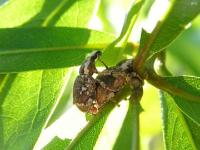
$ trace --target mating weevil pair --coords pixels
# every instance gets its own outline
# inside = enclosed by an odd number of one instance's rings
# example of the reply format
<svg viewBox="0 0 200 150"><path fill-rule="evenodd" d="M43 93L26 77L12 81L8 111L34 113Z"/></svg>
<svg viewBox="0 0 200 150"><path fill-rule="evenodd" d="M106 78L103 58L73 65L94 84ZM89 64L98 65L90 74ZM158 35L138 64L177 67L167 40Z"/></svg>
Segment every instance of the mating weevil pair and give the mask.
<svg viewBox="0 0 200 150"><path fill-rule="evenodd" d="M73 102L80 110L84 112L88 112L92 114L97 114L101 108L119 92L121 91L124 86L128 84L132 90L134 92L130 95L132 99L137 98L142 96L143 90L142 85L143 87L143 81L138 74L134 71L133 64L133 59L130 59L124 60L117 64L116 66L112 67L108 67L102 62L105 65L106 69L99 73L96 67L95 62L101 56L101 52L99 51L95 51L84 61L79 70L80 75L76 78L73 89ZM93 78L93 73L97 73L97 78Z"/></svg>

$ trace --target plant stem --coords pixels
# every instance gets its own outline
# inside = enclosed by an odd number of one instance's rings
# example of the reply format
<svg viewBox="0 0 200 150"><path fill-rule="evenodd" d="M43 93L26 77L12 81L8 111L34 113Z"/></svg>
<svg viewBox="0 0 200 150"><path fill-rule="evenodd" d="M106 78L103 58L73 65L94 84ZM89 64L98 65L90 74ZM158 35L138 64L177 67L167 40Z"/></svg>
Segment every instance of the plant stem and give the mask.
<svg viewBox="0 0 200 150"><path fill-rule="evenodd" d="M130 101L130 106L132 110L133 108L133 116L131 117L135 118L133 120L133 132L134 130L133 137L133 142L132 149L135 150L139 150L140 148L140 141L139 130L140 132L139 127L139 115L141 111L141 107L139 102L137 101Z"/></svg>
<svg viewBox="0 0 200 150"><path fill-rule="evenodd" d="M136 55L135 63L135 67L137 71L140 75L143 75L144 67L145 62L149 55L149 51L151 50L151 46L156 38L158 33L159 33L160 29L160 28L162 24L160 21L152 32L150 36L146 42L146 44L140 49L137 56Z"/></svg>
<svg viewBox="0 0 200 150"><path fill-rule="evenodd" d="M184 98L188 100L199 102L200 102L200 97L199 95L195 95L185 91L185 90L175 86L176 85L172 84L165 79L168 79L164 76L172 76L172 75L167 68L165 63L166 55L164 51L163 51L159 53L158 53L155 59L154 57L152 60L152 61L149 66L146 66L145 71L145 79L150 83L159 89L163 90L177 96ZM153 64L155 60L157 58L160 62L160 63L159 67L157 71L159 74L158 76L154 70L153 65Z"/></svg>

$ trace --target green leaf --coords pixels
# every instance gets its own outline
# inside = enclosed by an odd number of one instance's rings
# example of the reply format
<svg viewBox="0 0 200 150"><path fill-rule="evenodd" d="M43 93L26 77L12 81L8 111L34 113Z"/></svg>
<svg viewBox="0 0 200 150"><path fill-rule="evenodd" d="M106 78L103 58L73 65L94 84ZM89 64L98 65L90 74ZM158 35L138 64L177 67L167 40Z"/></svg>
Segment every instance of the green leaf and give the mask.
<svg viewBox="0 0 200 150"><path fill-rule="evenodd" d="M200 116L200 102L195 102L190 100L189 98L192 97L196 97L199 101L200 99L200 78L198 77L194 77L181 76L177 77L166 77L162 79L164 79L174 87L174 91L175 93L177 92L176 89L181 89L183 97L172 95L173 99L174 97L175 102L178 106L183 112L187 116L196 123L200 125ZM187 98L183 98L185 95L186 93L188 96Z"/></svg>
<svg viewBox="0 0 200 150"><path fill-rule="evenodd" d="M53 70L39 71L16 74L9 75L7 80L1 90L0 103L1 101L0 120L0 145L2 149L32 149L40 134L47 122L62 94L63 85L65 81L66 69L60 69L58 70ZM30 28L26 30L37 30L24 37L23 32L18 40L33 37L41 30L46 30L37 28L38 30L29 27L33 26L52 26L57 24L58 20L62 20L63 24L67 21L70 27L86 27L89 21L95 6L95 1L67 1L65 0L57 2L63 5L53 5L56 3L49 1L34 0L30 1L22 0L13 0L0 8L0 14L1 18L0 22L0 26L5 28L23 25ZM15 43L14 48L20 48L26 45L28 43ZM60 16L66 12L70 17L69 18L65 17L65 19ZM40 46L47 44L42 41L38 41ZM13 37L4 35L8 40ZM31 44L32 41L28 41L33 47L38 45ZM8 29L0 29L7 33ZM52 41L48 41L49 47ZM16 58L19 55L11 55ZM7 61L15 61L7 58ZM91 8L89 10L85 9L89 7ZM80 20L75 20L74 18L78 18ZM13 33L11 35L17 37ZM23 63L23 67L27 64ZM19 30L17 29L9 29L12 30ZM75 54L80 55L80 52ZM25 60L21 59L22 63ZM92 2L89 5L88 2ZM89 11L90 15L87 15ZM58 41L54 43L60 43ZM84 18L80 16L85 16ZM48 36L53 36L52 34Z"/></svg>
<svg viewBox="0 0 200 150"><path fill-rule="evenodd" d="M127 43L127 41L131 33L133 27L139 14L139 10L140 12L142 5L143 7L144 0L135 0L137 1L133 3L126 17L122 30L119 37L117 38L115 42L117 43L121 43L122 45Z"/></svg>
<svg viewBox="0 0 200 150"><path fill-rule="evenodd" d="M103 0L104 1L100 1L100 3L97 14L99 19L101 20L103 27L102 27L103 29L102 30L106 32L113 33L115 33L115 30L112 26L111 20L109 18L107 14L107 10L110 5L110 2Z"/></svg>
<svg viewBox="0 0 200 150"><path fill-rule="evenodd" d="M143 59L139 62L138 68L142 67L146 59L156 53L160 51L165 49L172 41L174 41L179 34L186 29L186 27L200 12L200 1L198 0L190 0L192 1L184 0L174 0L170 2L170 6L163 20L160 21L154 29L150 35L150 37L146 40L145 44L141 44L139 53L138 58L139 59Z"/></svg>
<svg viewBox="0 0 200 150"><path fill-rule="evenodd" d="M145 46L145 42L147 41L150 36L150 33L149 33L143 29L142 30L140 42L140 48Z"/></svg>
<svg viewBox="0 0 200 150"><path fill-rule="evenodd" d="M168 94L164 92L160 93L162 94L161 101L162 99L163 117L164 135L165 141L164 139L165 143L166 149L170 149L183 150L187 149L188 150L195 150L200 149L200 143L199 145L200 135L200 126L196 124L186 116L180 110L174 101L175 99Z"/></svg>
<svg viewBox="0 0 200 150"><path fill-rule="evenodd" d="M64 90L64 92L61 97L60 100L57 105L47 124L46 128L56 121L72 104L72 89L74 81L77 75L77 71L76 73L75 69L71 68L71 70L69 67L68 72L67 79L65 80L66 84L66 86L62 88L66 88Z"/></svg>
<svg viewBox="0 0 200 150"><path fill-rule="evenodd" d="M122 55L124 51L127 44L128 39L131 33L133 27L139 14L139 10L140 11L142 6L144 2L144 0L137 0L133 2L124 22L122 30L118 38L111 43L105 50L104 54L102 58L104 60L110 60L111 57L110 56L112 55L112 60L108 62L108 65L115 64L121 60L124 59L123 55ZM116 49L116 47L123 47L120 49L121 48ZM116 55L113 56L113 54L114 54ZM112 52L115 51L115 53Z"/></svg>
<svg viewBox="0 0 200 150"><path fill-rule="evenodd" d="M11 74L7 76L7 80L4 84L0 92L0 100L1 104L0 115L0 125L1 129L0 136L0 142L1 148L6 149L32 149L39 135L47 120L49 115L52 111L54 106L62 93L61 89L65 81L65 77L67 72L64 70L60 71L56 70L50 71L38 71L26 73L17 74Z"/></svg>
<svg viewBox="0 0 200 150"><path fill-rule="evenodd" d="M68 150L80 150L78 149L85 150L93 150L93 148L95 145L99 135L104 125L111 110L114 106L112 105L106 105L108 106L103 109L105 110L99 113L91 119L87 126L81 131L78 135L70 144L67 149Z"/></svg>
<svg viewBox="0 0 200 150"><path fill-rule="evenodd" d="M95 49L101 49L105 47L105 46L115 38L109 34L87 29L79 28L55 27L48 27L46 28L24 28L4 29L0 29L0 72L15 72L31 70L40 69L60 68L73 66L78 65L82 62L88 52L90 52Z"/></svg>
<svg viewBox="0 0 200 150"><path fill-rule="evenodd" d="M9 3L0 8L0 19L1 17L0 23L0 27L3 28L10 27L14 27L23 25L25 27L51 26L55 26L81 27L85 27L88 23L89 20L92 16L94 12L95 5L99 4L98 3L98 0L61 0L57 1L39 0L33 0L29 1L23 0L9 0Z"/></svg>
<svg viewBox="0 0 200 150"><path fill-rule="evenodd" d="M185 68L181 70L182 75L183 74L191 74L196 76L200 76L200 65L199 61L200 51L199 49L200 45L199 38L200 32L200 28L195 28L194 26L186 30L175 42L174 41L170 47L169 47L167 52L169 53L168 62L167 61L170 70L171 70L177 74L177 71L179 74L180 70L180 69L177 68ZM172 56L172 59L170 59L170 56Z"/></svg>
<svg viewBox="0 0 200 150"><path fill-rule="evenodd" d="M51 142L46 145L43 149L44 150L65 150L68 145L70 144L71 140L69 139L65 139L63 140L56 136L56 137L53 138Z"/></svg>
<svg viewBox="0 0 200 150"><path fill-rule="evenodd" d="M0 87L1 89L1 84L2 84L6 76L6 74L0 74Z"/></svg>
<svg viewBox="0 0 200 150"><path fill-rule="evenodd" d="M200 126L198 125L189 118L188 117L184 115L184 116L186 120L186 122L190 131L191 131L192 135L195 140L195 144L196 144L199 150L200 147L200 142L199 144L200 138L200 131L199 133L200 129ZM197 131L199 132L196 132Z"/></svg>
<svg viewBox="0 0 200 150"><path fill-rule="evenodd" d="M143 7L141 11L141 13L140 17L143 18L147 18L151 8L155 1L153 0L146 0Z"/></svg>
<svg viewBox="0 0 200 150"><path fill-rule="evenodd" d="M139 115L141 108L140 104L133 103L132 100L130 103L129 101L129 106L125 119L124 118L123 124L119 132L119 134L116 140L115 144L113 148L113 150L117 150L126 149L128 150L133 149L138 149L139 145L139 137L137 137L139 134Z"/></svg>
<svg viewBox="0 0 200 150"><path fill-rule="evenodd" d="M163 21L160 22L155 29L151 34L152 38L151 36L151 39L155 38L152 41L150 49L151 50L150 53L151 54L155 53L167 47L181 32L185 30L187 25L200 13L200 1L198 0L190 0L192 1L184 0L173 0L173 1L166 16Z"/></svg>

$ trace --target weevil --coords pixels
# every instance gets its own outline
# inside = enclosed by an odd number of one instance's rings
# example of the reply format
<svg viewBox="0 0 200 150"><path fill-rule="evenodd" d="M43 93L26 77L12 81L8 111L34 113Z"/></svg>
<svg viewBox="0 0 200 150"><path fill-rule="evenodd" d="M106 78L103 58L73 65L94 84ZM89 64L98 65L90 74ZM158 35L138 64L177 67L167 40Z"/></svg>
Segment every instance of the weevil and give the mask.
<svg viewBox="0 0 200 150"><path fill-rule="evenodd" d="M101 60L101 62L105 65L106 69L100 72L97 69L95 63L98 58L100 61L101 52L99 51L94 51L81 65L79 70L79 74L76 79L74 83L73 92L73 102L80 110L84 112L88 112L92 114L97 114L101 108L119 92L121 91L124 86L128 84L131 88L133 91L132 97L137 97L142 95L142 91L143 81L141 77L134 71L133 62L135 60L131 59L123 60L115 66L111 67L107 67ZM96 78L92 77L95 73L97 74Z"/></svg>

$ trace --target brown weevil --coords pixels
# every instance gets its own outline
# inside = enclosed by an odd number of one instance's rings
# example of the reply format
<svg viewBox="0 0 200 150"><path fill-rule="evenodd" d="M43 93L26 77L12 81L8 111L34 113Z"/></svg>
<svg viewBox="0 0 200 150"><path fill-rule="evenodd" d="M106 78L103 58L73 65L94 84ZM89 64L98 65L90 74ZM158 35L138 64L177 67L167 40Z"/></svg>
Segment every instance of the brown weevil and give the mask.
<svg viewBox="0 0 200 150"><path fill-rule="evenodd" d="M93 109L95 111L96 108L98 104L97 103L96 96L97 82L92 76L93 74L98 72L95 65L95 61L101 54L101 52L99 51L94 51L82 64L80 67L79 72L80 75L77 77L74 83L73 90L73 103L76 104L79 109L84 112L88 112L86 111L93 113Z"/></svg>
<svg viewBox="0 0 200 150"><path fill-rule="evenodd" d="M115 66L113 67L107 67L106 65L106 69L101 72L98 72L96 67L95 62L101 56L101 52L99 51L94 51L82 64L79 70L80 75L76 78L73 89L73 102L80 110L84 112L88 112L92 114L94 114L98 113L99 109L103 106L113 97L126 85L130 85L131 89L133 90L134 96L131 97L143 96L142 95L142 91L143 81L138 74L134 71L133 66L133 59L129 59L122 61ZM92 75L97 72L97 77L95 78L94 79Z"/></svg>

